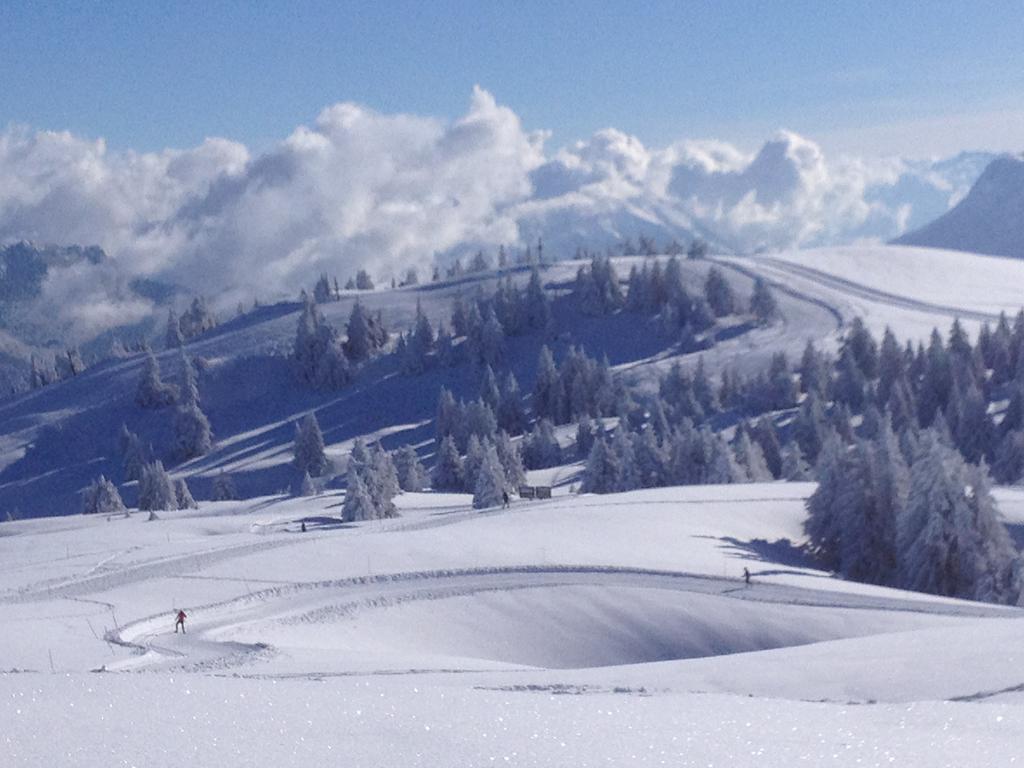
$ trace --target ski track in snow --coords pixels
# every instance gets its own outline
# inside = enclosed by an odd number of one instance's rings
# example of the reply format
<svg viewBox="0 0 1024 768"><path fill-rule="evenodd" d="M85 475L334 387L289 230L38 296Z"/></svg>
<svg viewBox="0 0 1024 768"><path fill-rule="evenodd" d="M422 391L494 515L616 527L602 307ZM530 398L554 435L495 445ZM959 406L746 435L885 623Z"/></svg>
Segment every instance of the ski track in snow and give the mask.
<svg viewBox="0 0 1024 768"><path fill-rule="evenodd" d="M934 303L908 298L902 295L887 292L877 289L809 267L770 257L758 257L749 261L753 264L766 264L774 271L803 278L827 288L863 299L922 313L945 315L951 319L956 318L975 320L982 322L998 320L1000 314L979 311L967 308Z"/></svg>
<svg viewBox="0 0 1024 768"><path fill-rule="evenodd" d="M270 619L286 624L313 624L341 620L364 611L386 609L410 602L439 600L488 592L573 586L654 589L716 596L730 599L813 608L908 612L934 615L979 618L1020 618L1024 613L1012 608L966 603L951 603L850 594L791 586L756 582L748 588L740 580L691 573L615 567L561 565L508 567L415 572L278 586L192 609L189 635L182 639L190 654L154 642L168 636L166 612L133 621L106 635L109 641L144 654L154 654L164 670L168 655L181 659L180 669L197 673L247 665L274 654L274 649L262 643L217 642L208 635L222 629ZM315 596L325 602L319 605L299 604L297 598ZM146 669L145 657L130 666L134 670Z"/></svg>
<svg viewBox="0 0 1024 768"><path fill-rule="evenodd" d="M41 582L0 593L0 603L20 603L48 599L73 598L97 592L102 592L140 581L169 576L181 576L185 571L201 569L219 563L274 548L297 543L294 539L283 538L247 544L234 545L178 555L173 555L97 572L99 565L78 576ZM114 558L107 558L105 562L109 562Z"/></svg>

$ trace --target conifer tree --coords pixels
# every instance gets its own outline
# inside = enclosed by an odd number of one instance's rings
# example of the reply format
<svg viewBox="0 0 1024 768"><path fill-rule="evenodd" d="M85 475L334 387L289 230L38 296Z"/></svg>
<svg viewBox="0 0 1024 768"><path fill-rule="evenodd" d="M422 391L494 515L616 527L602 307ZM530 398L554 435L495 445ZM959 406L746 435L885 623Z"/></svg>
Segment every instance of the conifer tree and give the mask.
<svg viewBox="0 0 1024 768"><path fill-rule="evenodd" d="M172 511L178 508L174 486L161 461L156 461L145 466L139 484L139 509L146 511L156 511L163 510Z"/></svg>
<svg viewBox="0 0 1024 768"><path fill-rule="evenodd" d="M153 353L149 352L146 357L144 364L143 373L136 390L135 401L141 408L156 409L170 405L175 402L177 393L172 385L164 383L161 378L159 365Z"/></svg>
<svg viewBox="0 0 1024 768"><path fill-rule="evenodd" d="M126 509L119 492L116 486L102 475L101 475L83 491L83 514L111 514L124 513Z"/></svg>
<svg viewBox="0 0 1024 768"><path fill-rule="evenodd" d="M483 448L477 472L473 490L473 506L477 509L484 509L501 505L505 488L505 475L494 445L489 443Z"/></svg>
<svg viewBox="0 0 1024 768"><path fill-rule="evenodd" d="M432 486L435 491L459 491L463 489L465 480L462 461L453 437L448 435L441 439L432 478Z"/></svg>
<svg viewBox="0 0 1024 768"><path fill-rule="evenodd" d="M175 481L174 485L176 505L178 510L194 509L198 509L198 504L192 495L185 479L182 477Z"/></svg>
<svg viewBox="0 0 1024 768"><path fill-rule="evenodd" d="M415 449L410 445L406 444L396 451L393 458L400 488L404 491L411 492L422 492L428 483L427 475L419 459Z"/></svg>
<svg viewBox="0 0 1024 768"><path fill-rule="evenodd" d="M311 411L300 421L296 423L293 447L293 466L298 474L307 473L312 477L321 477L327 472L329 464L325 451L325 446L321 430L315 413Z"/></svg>

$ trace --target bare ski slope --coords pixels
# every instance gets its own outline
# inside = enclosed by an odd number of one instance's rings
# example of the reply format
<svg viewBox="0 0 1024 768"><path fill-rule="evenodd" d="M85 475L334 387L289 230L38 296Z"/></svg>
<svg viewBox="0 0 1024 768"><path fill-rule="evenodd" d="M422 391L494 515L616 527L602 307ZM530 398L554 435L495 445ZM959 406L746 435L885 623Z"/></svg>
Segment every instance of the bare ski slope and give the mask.
<svg viewBox="0 0 1024 768"><path fill-rule="evenodd" d="M158 520L68 517L0 524L0 660L0 719L5 725L4 747L18 766L69 764L80 766L201 764L299 766L340 761L352 765L590 765L697 764L762 765L887 763L889 755L908 765L993 765L1017 755L1024 677L1018 670L1023 611L847 583L816 570L799 549L808 484L669 488L605 496L567 496L479 513L461 495L409 494L399 497L403 518L352 525L337 522L339 496L208 504L196 512L167 513ZM1021 524L1024 494L1002 489L998 497L1011 525ZM172 632L176 608L188 612L187 635ZM741 580L744 566L754 574L750 587Z"/></svg>

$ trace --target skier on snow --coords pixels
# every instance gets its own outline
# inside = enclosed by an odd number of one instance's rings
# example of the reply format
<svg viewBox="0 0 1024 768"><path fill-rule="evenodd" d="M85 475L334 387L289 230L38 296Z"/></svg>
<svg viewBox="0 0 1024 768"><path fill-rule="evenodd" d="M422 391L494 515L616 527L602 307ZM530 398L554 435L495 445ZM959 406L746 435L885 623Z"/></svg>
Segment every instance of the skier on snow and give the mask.
<svg viewBox="0 0 1024 768"><path fill-rule="evenodd" d="M175 628L175 632L177 635L179 627L180 627L182 633L185 634L185 620L187 616L183 610L179 610L176 616Z"/></svg>

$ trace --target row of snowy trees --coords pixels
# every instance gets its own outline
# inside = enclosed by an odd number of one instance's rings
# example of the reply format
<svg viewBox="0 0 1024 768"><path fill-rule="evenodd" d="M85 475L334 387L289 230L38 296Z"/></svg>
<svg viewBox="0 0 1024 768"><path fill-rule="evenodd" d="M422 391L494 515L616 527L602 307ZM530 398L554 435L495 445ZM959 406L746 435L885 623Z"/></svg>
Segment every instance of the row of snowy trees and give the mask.
<svg viewBox="0 0 1024 768"><path fill-rule="evenodd" d="M587 356L583 350L570 347L561 363L556 365L550 349L545 345L539 353L538 368L532 395L533 414L538 419L546 418L557 424L569 423L583 416L598 417L613 414L616 409L617 394L607 358L599 362Z"/></svg>
<svg viewBox="0 0 1024 768"><path fill-rule="evenodd" d="M72 347L51 357L32 355L30 359L29 386L33 390L77 376L87 368L77 347Z"/></svg>
<svg viewBox="0 0 1024 768"><path fill-rule="evenodd" d="M175 405L173 457L183 461L207 454L213 447L213 434L209 420L201 408L197 374L193 361L182 348L180 352L181 387L163 381L159 364L152 352L148 353L144 361L142 374L136 389L135 403L145 409L159 409Z"/></svg>
<svg viewBox="0 0 1024 768"><path fill-rule="evenodd" d="M924 429L914 447L909 466L892 426L886 421L875 440L859 440L847 447L834 436L824 445L818 468L819 487L808 501L807 531L814 553L830 568L851 579L962 598L1014 604L1021 602L1021 559L997 513L985 464L970 464L946 442L947 436L934 429Z"/></svg>
<svg viewBox="0 0 1024 768"><path fill-rule="evenodd" d="M500 430L492 436L481 439L474 435L470 437L467 449L463 458L452 436L445 436L439 443L432 480L434 490L473 493L475 508L486 508L501 504L504 492L512 492L525 482L525 472L518 447L506 432Z"/></svg>
<svg viewBox="0 0 1024 768"><path fill-rule="evenodd" d="M165 337L165 345L167 349L173 349L181 346L191 339L216 327L218 323L216 316L208 307L203 297L195 297L189 307L179 318L172 308L168 312L168 316Z"/></svg>
<svg viewBox="0 0 1024 768"><path fill-rule="evenodd" d="M358 300L353 306L346 327L346 337L343 343L336 329L326 322L315 301L306 298L298 323L292 357L299 380L312 388L329 390L343 387L351 381L354 374L354 364L365 361L382 350L388 342L388 333L379 314L372 316Z"/></svg>
<svg viewBox="0 0 1024 768"><path fill-rule="evenodd" d="M593 315L606 315L622 310L659 316L662 329L673 335L681 332L686 336L695 336L711 327L717 318L742 313L744 308L720 269L713 266L708 272L700 292L688 291L681 264L676 256L671 257L663 268L658 260L645 260L641 267L632 266L627 282L627 292L623 292L620 279L610 258L594 255L589 265L581 266L577 273L574 293L583 313ZM746 308L759 324L767 324L778 316L778 306L770 288L762 278L755 281L752 295Z"/></svg>
<svg viewBox="0 0 1024 768"><path fill-rule="evenodd" d="M794 480L807 480L809 470L796 445L780 447L773 427L768 423L766 442L774 446L777 470L773 471L760 438L763 425L756 430L746 427L738 429L731 445L721 433L714 433L706 426L698 428L687 419L679 426L660 433L651 422L633 430L627 422L621 422L610 439L600 431L594 436L583 475L582 489L587 492L606 493L673 485L720 484L770 481L778 477ZM585 442L578 438L578 447Z"/></svg>
<svg viewBox="0 0 1024 768"><path fill-rule="evenodd" d="M835 359L829 358L809 343L797 368L800 390L806 394L799 419L807 441L803 447L810 456L818 452L809 425L822 420L828 402L832 402L831 413L838 413L834 426L841 431L841 422L860 413L864 432L875 432L886 411L899 435L908 429L933 428L946 435L968 462L988 461L996 479L1007 484L1019 481L1024 475L1024 353L1024 316L1019 317L1012 330L1004 316L993 331L987 324L982 327L977 344L972 345L958 320L953 323L946 340L934 329L927 345L901 344L888 328L879 344L860 320L856 318Z"/></svg>

